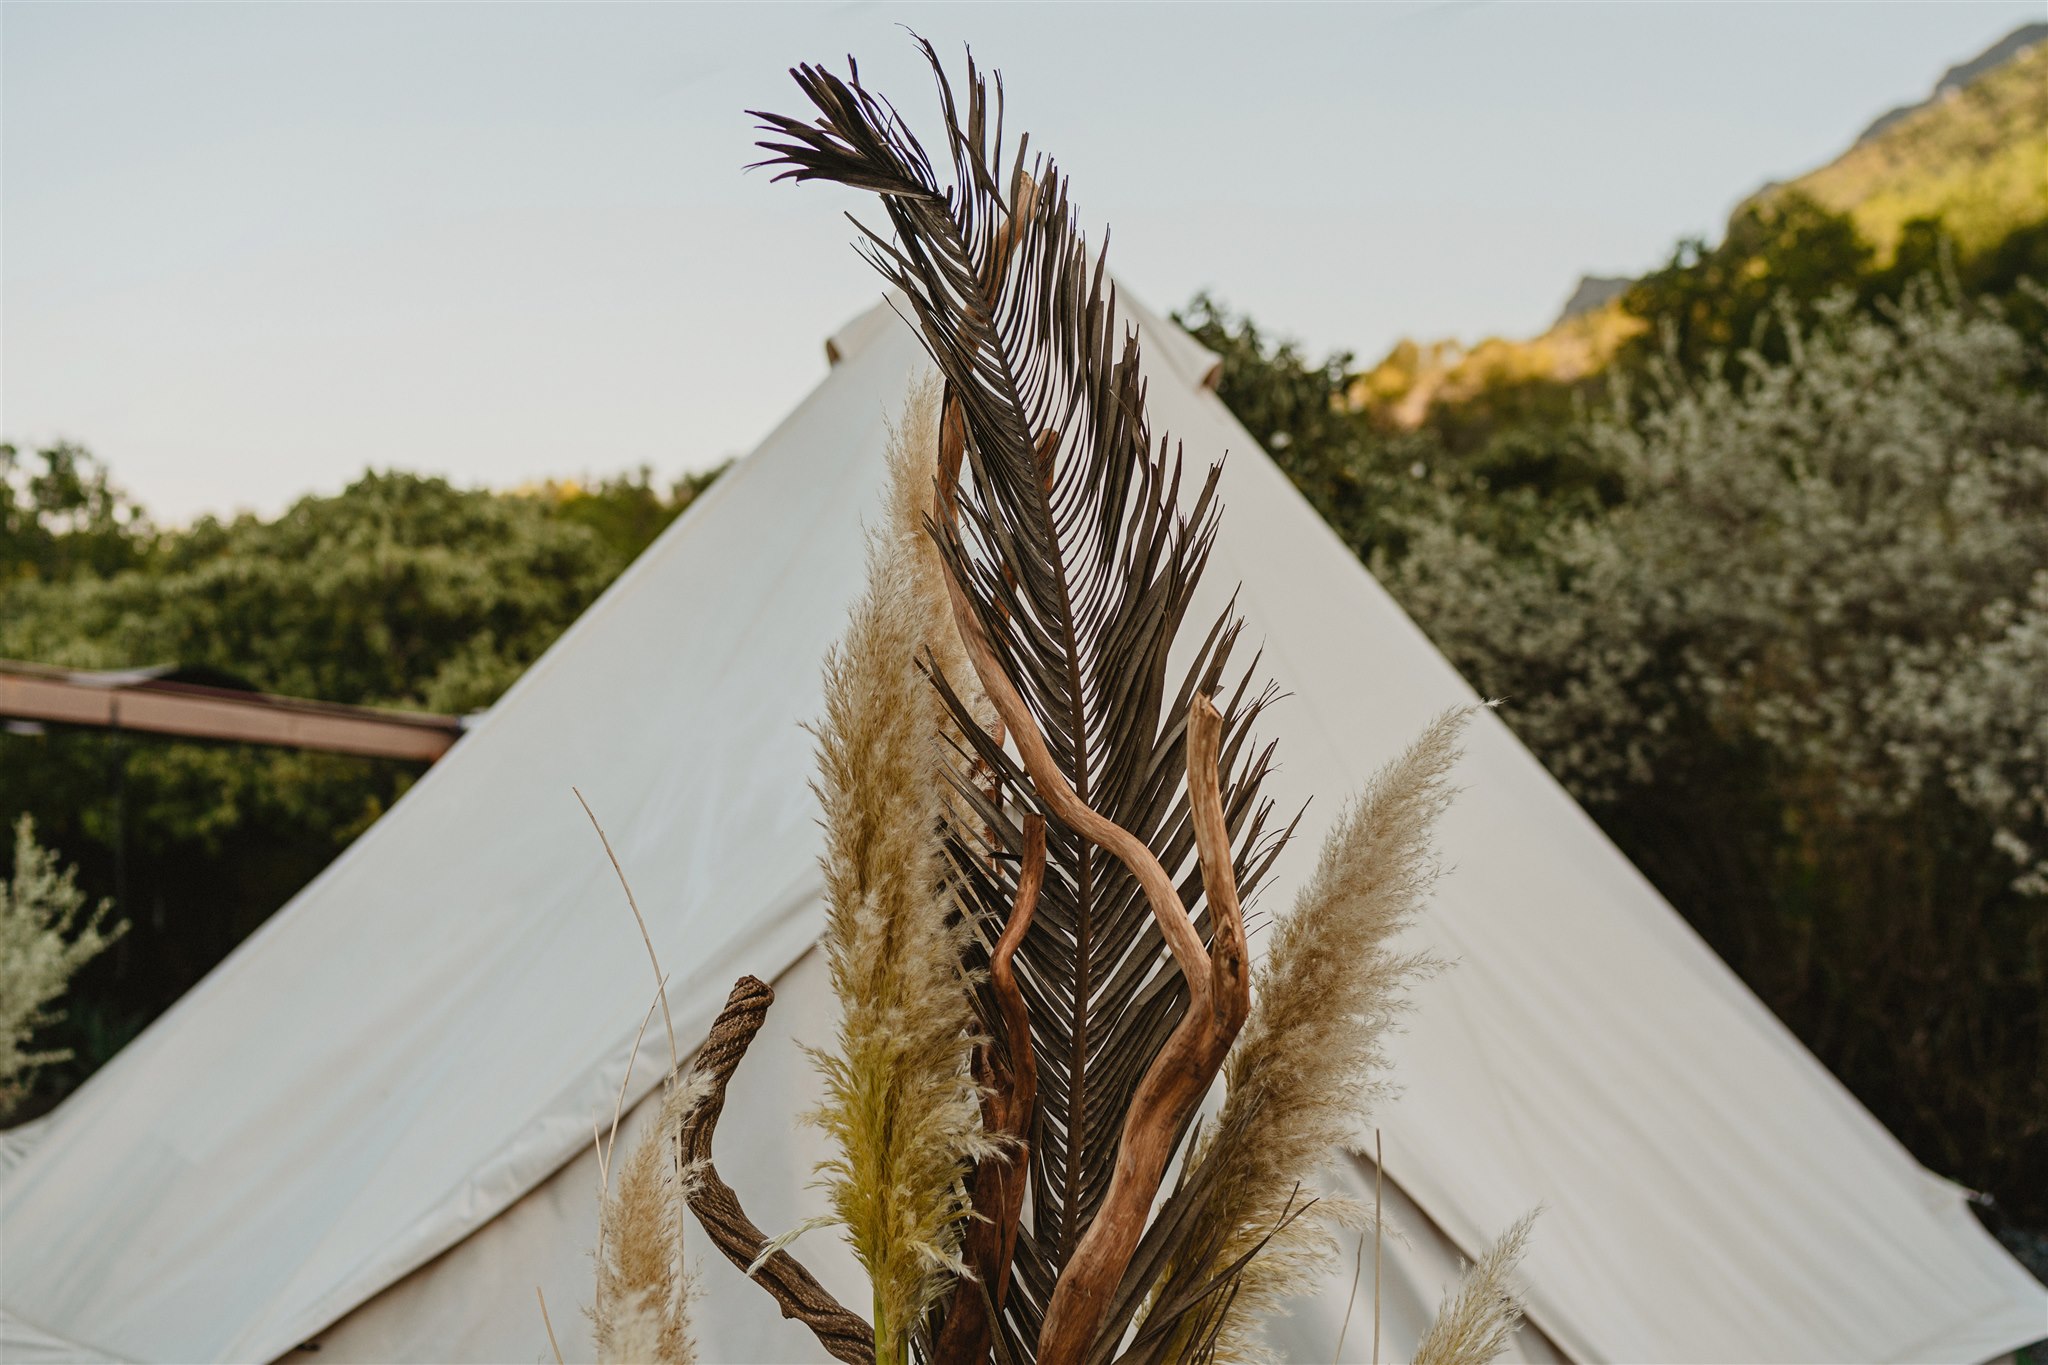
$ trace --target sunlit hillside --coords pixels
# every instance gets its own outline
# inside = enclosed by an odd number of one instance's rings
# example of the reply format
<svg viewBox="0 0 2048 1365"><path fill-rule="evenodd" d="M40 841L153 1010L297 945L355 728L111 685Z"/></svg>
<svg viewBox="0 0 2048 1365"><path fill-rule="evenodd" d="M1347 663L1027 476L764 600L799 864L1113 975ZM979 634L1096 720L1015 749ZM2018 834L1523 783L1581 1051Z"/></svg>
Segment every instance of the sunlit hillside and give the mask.
<svg viewBox="0 0 2048 1365"><path fill-rule="evenodd" d="M2036 41L2009 61L1882 128L1832 162L1784 186L1766 190L1762 198L1797 188L1831 209L1848 213L1884 260L1894 251L1904 224L1916 218L1940 218L1965 251L1989 247L2017 227L2048 218L2048 41Z"/></svg>
<svg viewBox="0 0 2048 1365"><path fill-rule="evenodd" d="M1599 372L1622 343L1643 329L1617 297L1591 310L1563 318L1545 333L1528 341L1491 337L1469 347L1452 339L1423 344L1403 339L1381 362L1359 378L1350 391L1351 402L1384 416L1391 424L1406 430L1419 426L1433 405L1462 403L1489 389L1537 380L1572 381Z"/></svg>
<svg viewBox="0 0 2048 1365"><path fill-rule="evenodd" d="M2048 40L2015 45L2031 28L1998 45L2015 47L2014 54L1950 88L1947 80L1925 104L1887 116L1836 160L1793 180L1766 187L1737 208L1735 218L1801 193L1832 212L1845 213L1875 251L1875 264L1889 264L1907 222L1937 218L1962 253L1989 249L2018 228L2048 220ZM1403 341L1352 386L1350 400L1395 427L1413 430L1439 405L1458 405L1490 390L1538 381L1571 382L1599 372L1643 324L1627 310L1624 294L1583 311L1568 310L1547 332L1526 341L1492 337L1470 345L1453 340Z"/></svg>

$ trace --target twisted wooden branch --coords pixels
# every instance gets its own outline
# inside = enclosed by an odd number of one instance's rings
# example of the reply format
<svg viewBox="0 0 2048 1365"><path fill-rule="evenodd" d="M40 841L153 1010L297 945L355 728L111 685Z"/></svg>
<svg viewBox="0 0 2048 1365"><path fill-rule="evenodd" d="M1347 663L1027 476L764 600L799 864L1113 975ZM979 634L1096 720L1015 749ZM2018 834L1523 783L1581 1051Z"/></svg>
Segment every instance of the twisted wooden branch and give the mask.
<svg viewBox="0 0 2048 1365"><path fill-rule="evenodd" d="M712 1141L731 1077L763 1024L775 992L757 977L745 976L736 983L697 1058L694 1069L710 1078L709 1092L684 1121L680 1136L684 1168L696 1167L687 1202L718 1251L775 1297L783 1316L804 1322L831 1356L850 1365L874 1365L874 1335L871 1325L839 1304L787 1251L776 1250L757 1270L748 1271L769 1240L745 1214L733 1190L719 1176L712 1162Z"/></svg>
<svg viewBox="0 0 2048 1365"><path fill-rule="evenodd" d="M960 1281L934 1344L932 1359L945 1365L978 1365L991 1350L992 1315L1000 1312L1006 1298L1028 1176L1028 1139L1036 1098L1036 1064L1030 1036L1029 1012L1014 970L1014 956L1031 924L1045 875L1047 850L1044 817L1032 813L1024 818L1024 846L1016 902L991 956L990 982L1002 1016L1004 1037L984 1044L975 1057L976 1076L984 1087L983 1114L985 1130L1011 1139L1013 1150L978 1162L972 1177L973 1219L964 1239L963 1256L979 1283Z"/></svg>
<svg viewBox="0 0 2048 1365"><path fill-rule="evenodd" d="M1198 694L1190 705L1188 751L1191 810L1214 931L1212 947L1190 979L1190 1007L1135 1089L1123 1127L1111 1182L1095 1218L1079 1242L1050 1299L1039 1343L1039 1365L1074 1365L1084 1357L1111 1310L1114 1293L1142 1238L1145 1222L1179 1134L1211 1086L1250 1010L1246 941L1219 792L1221 716L1208 696ZM1183 908L1181 923L1194 929ZM1193 989L1198 976L1206 990Z"/></svg>
<svg viewBox="0 0 2048 1365"><path fill-rule="evenodd" d="M1067 826L1120 859L1139 881L1170 950L1188 979L1191 1013L1206 1012L1210 1008L1207 953L1170 877L1151 850L1135 836L1086 805L1061 773L1028 705L1000 665L956 571L946 562L946 580L955 618L968 658L999 717L1007 725L1040 800ZM956 398L948 396L942 420L935 517L938 525L951 533L957 522L957 480L964 454L965 424Z"/></svg>
<svg viewBox="0 0 2048 1365"><path fill-rule="evenodd" d="M1140 883L1161 933L1187 981L1188 1009L1141 1079L1124 1122L1111 1181L1094 1218L1063 1269L1047 1306L1038 1344L1038 1365L1078 1365L1110 1313L1114 1292L1135 1251L1177 1137L1211 1085L1250 1009L1247 947L1220 794L1221 715L1207 695L1195 696L1189 710L1187 755L1191 813L1214 930L1213 947L1206 948L1170 876L1143 841L1086 805L1063 776L1027 704L1002 668L949 558L945 576L957 626L982 688L1009 729L1038 797L1063 823L1121 860ZM949 395L942 421L934 520L948 535L956 532L958 479L965 447L965 424L956 399Z"/></svg>

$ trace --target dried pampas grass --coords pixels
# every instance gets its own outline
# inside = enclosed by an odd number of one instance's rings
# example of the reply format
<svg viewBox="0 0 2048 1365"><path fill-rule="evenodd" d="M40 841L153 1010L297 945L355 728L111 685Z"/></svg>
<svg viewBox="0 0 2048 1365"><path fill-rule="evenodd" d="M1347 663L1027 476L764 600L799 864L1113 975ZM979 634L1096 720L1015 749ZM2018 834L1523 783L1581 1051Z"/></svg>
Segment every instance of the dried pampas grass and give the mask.
<svg viewBox="0 0 2048 1365"><path fill-rule="evenodd" d="M1418 1347L1413 1365L1482 1365L1497 1358L1506 1348L1522 1315L1521 1301L1508 1278L1523 1253L1536 1213L1532 1211L1514 1224L1470 1269L1458 1287L1445 1298L1437 1317Z"/></svg>
<svg viewBox="0 0 2048 1365"><path fill-rule="evenodd" d="M1227 1098L1215 1130L1216 1193L1204 1214L1218 1230L1221 1265L1264 1245L1245 1267L1217 1338L1216 1359L1259 1359L1258 1323L1290 1297L1314 1289L1339 1254L1332 1227L1367 1228L1373 1215L1354 1201L1308 1193L1313 1177L1364 1138L1372 1110L1388 1090L1385 1033L1404 1006L1404 986L1435 965L1425 956L1395 951L1393 940L1418 914L1440 871L1432 846L1433 827L1455 793L1447 778L1459 755L1458 738L1474 708L1461 708L1438 717L1405 754L1376 773L1328 833L1316 871L1273 930L1270 946L1255 978L1252 1012L1226 1066ZM1316 1198L1307 1216L1289 1218L1308 1197Z"/></svg>
<svg viewBox="0 0 2048 1365"><path fill-rule="evenodd" d="M944 892L939 820L948 793L945 712L920 660L959 682L967 678L937 560L922 526L936 460L939 391L935 380L913 386L901 424L891 430L888 521L869 535L867 586L825 668L825 716L816 728L828 918L823 942L842 1017L836 1050L815 1052L827 1094L814 1119L834 1138L838 1153L821 1168L835 1217L872 1280L877 1361L904 1360L911 1330L961 1271L959 1251L967 1204L964 1183L974 1160L991 1152L970 1067L977 1025L961 960L964 931Z"/></svg>
<svg viewBox="0 0 2048 1365"><path fill-rule="evenodd" d="M684 1123L709 1090L708 1083L694 1075L683 1081L670 1078L654 1127L639 1142L606 1190L600 1211L596 1302L591 1313L601 1365L694 1365L698 1355L687 1324L692 1281L682 1254L683 1213L694 1172L681 1161L681 1135Z"/></svg>
<svg viewBox="0 0 2048 1365"><path fill-rule="evenodd" d="M935 665L957 696L968 700L977 714L993 715L982 695L955 623L939 548L925 527L933 505L943 384L937 372L929 370L911 382L900 418L890 426L886 455L889 477L885 500L887 519L878 536L887 540L891 572L902 575L922 620L920 644L927 660Z"/></svg>

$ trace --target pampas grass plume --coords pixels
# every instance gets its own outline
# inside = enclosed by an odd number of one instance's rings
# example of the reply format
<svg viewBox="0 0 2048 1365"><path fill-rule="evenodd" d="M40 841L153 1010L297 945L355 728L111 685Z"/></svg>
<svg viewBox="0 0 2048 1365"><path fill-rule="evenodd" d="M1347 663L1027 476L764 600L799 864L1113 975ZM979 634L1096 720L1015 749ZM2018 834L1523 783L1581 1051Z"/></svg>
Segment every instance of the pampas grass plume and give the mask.
<svg viewBox="0 0 2048 1365"><path fill-rule="evenodd" d="M943 889L943 852L937 829L946 792L943 706L919 662L932 662L956 680L966 677L937 560L922 526L936 460L939 390L934 381L913 386L902 423L892 430L886 522L869 534L867 586L826 666L824 719L817 725L818 793L826 835L822 861L828 909L824 946L842 1017L836 1049L815 1054L827 1094L814 1119L835 1139L836 1153L821 1169L833 1212L873 1283L877 1355L880 1365L903 1359L911 1329L959 1273L966 1176L974 1159L991 1152L969 1066L977 1026L960 961L963 935Z"/></svg>
<svg viewBox="0 0 2048 1365"><path fill-rule="evenodd" d="M693 1172L680 1163L682 1126L709 1090L709 1081L694 1076L667 1084L654 1128L643 1136L609 1185L601 1204L596 1299L591 1313L601 1365L694 1365L698 1355L689 1331L688 1310L692 1286L682 1250L683 1214Z"/></svg>
<svg viewBox="0 0 2048 1365"><path fill-rule="evenodd" d="M1354 1201L1313 1194L1310 1183L1319 1171L1358 1144L1387 1088L1386 1033L1403 1008L1406 983L1435 965L1425 956L1396 952L1392 941L1418 914L1440 871L1432 846L1433 827L1455 793L1447 778L1460 753L1457 739L1474 708L1459 708L1436 718L1407 752L1377 772L1338 819L1325 840L1317 868L1287 915L1278 919L1255 979L1253 1008L1225 1069L1227 1098L1215 1130L1220 1174L1207 1216L1223 1233L1217 1264L1226 1264L1270 1238L1246 1266L1217 1340L1217 1359L1261 1359L1257 1324L1291 1297L1314 1289L1338 1253L1331 1227L1365 1227L1371 1213ZM1317 1199L1308 1216L1287 1219L1309 1196Z"/></svg>
<svg viewBox="0 0 2048 1365"><path fill-rule="evenodd" d="M1534 1210L1518 1221L1470 1268L1458 1287L1446 1296L1437 1317L1418 1347L1413 1365L1486 1365L1505 1350L1522 1315L1521 1301L1508 1278L1522 1256L1535 1215Z"/></svg>

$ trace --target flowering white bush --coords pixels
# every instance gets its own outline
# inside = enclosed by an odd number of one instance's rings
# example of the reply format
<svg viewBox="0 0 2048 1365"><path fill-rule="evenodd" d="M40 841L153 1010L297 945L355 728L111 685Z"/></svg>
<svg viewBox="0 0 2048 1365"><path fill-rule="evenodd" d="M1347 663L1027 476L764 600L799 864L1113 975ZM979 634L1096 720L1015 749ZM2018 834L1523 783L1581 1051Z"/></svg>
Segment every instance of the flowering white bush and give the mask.
<svg viewBox="0 0 2048 1365"><path fill-rule="evenodd" d="M1993 845L2023 869L2013 887L2031 897L2048 898L2048 841L2041 836L2048 823L2048 566L2037 569L2024 602L1999 599L1981 610L1982 641L1975 634L1960 636L1951 648L1928 648L1902 661L1881 728L1897 736L1886 752L1916 786L1938 779L1991 824Z"/></svg>
<svg viewBox="0 0 2048 1365"><path fill-rule="evenodd" d="M21 1098L39 1065L64 1060L69 1054L61 1050L31 1051L34 1033L59 1017L50 1009L77 970L111 943L125 926L105 924L109 906L104 904L88 914L71 870L59 866L53 854L36 843L31 820L24 815L16 826L12 877L0 883L0 1118Z"/></svg>
<svg viewBox="0 0 2048 1365"><path fill-rule="evenodd" d="M1817 334L1797 338L1791 363L1748 366L1737 379L1671 380L1640 417L1589 423L1587 445L1625 481L1625 502L1607 514L1554 528L1533 556L1505 554L1442 521L1416 524L1409 555L1378 567L1405 603L1484 690L1508 692L1517 729L1581 797L1606 803L1655 778L1677 737L1703 720L1717 736L1764 745L1772 767L1847 818L1908 813L1938 784L1985 821L1986 848L2010 860L2020 889L2048 895L2048 396L2021 383L2039 358L2035 345L1989 310L1959 308L1923 289L1888 320L1835 314Z"/></svg>
<svg viewBox="0 0 2048 1365"><path fill-rule="evenodd" d="M1656 389L1580 425L1577 441L1623 490L1616 505L1562 516L1520 539L1490 533L1486 508L1452 500L1410 522L1406 554L1375 557L1380 576L1482 692L1507 697L1506 718L1747 981L1930 1166L1997 1195L2027 1218L2048 1219L2048 565L2048 374L2042 342L1988 306L1963 305L1924 285L1886 316L1834 306L1773 365L1751 359L1706 378L1659 374Z"/></svg>

